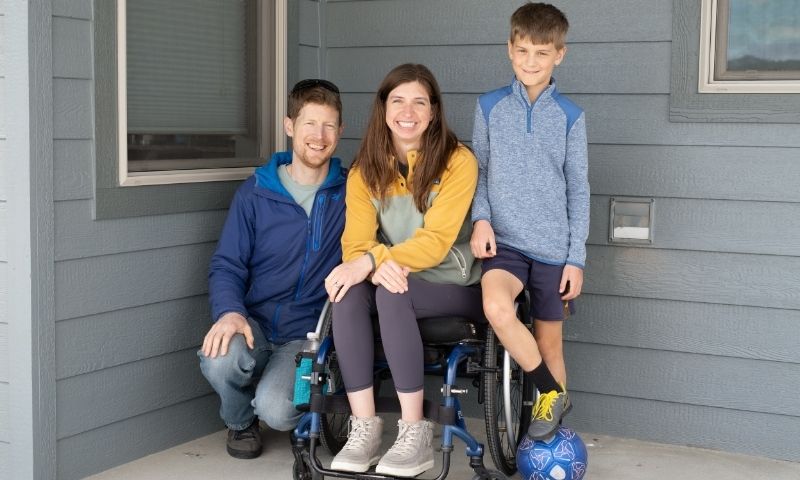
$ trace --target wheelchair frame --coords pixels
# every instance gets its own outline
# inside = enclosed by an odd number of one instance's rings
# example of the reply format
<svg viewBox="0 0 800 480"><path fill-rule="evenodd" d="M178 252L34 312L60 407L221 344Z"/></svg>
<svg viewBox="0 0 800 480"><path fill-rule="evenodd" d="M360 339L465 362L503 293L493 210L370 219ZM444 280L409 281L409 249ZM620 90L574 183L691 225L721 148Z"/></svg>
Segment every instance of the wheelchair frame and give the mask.
<svg viewBox="0 0 800 480"><path fill-rule="evenodd" d="M426 399L424 408L426 417L442 425L442 468L434 480L441 480L448 476L454 436L464 442L471 467L475 473L473 480L495 480L506 479L516 471L515 454L517 442L527 430L528 413L535 397L535 390L518 377L521 412L513 412L512 386L515 364L487 325L485 340L460 340L452 346L443 367L426 365L426 374L443 373L442 400L438 405ZM345 478L363 480L391 479L395 477L378 474L372 471L356 473L326 469L317 458L317 448L321 443L335 455L341 447L340 442L327 438L331 433L327 415L350 415L346 395L323 393L323 385L336 379L330 378L329 365L332 361L333 343L330 333L330 305L327 301L315 330L321 342L314 361L313 372L309 379L311 386L311 401L309 409L293 432L294 478L298 480L316 480L326 477ZM479 388L479 403L484 403L489 450L499 470L489 470L483 464L484 447L466 428L458 395L467 392L455 384L458 374L465 371L467 375L474 376L473 385ZM395 398L376 397L376 412L399 412L399 401ZM527 297L517 304L518 314L528 322ZM486 402L487 396L496 395L498 386L502 388L502 409L497 410L496 399ZM517 375L521 375L521 369L516 367ZM519 422L519 429L512 428ZM497 364L502 357L502 365Z"/></svg>

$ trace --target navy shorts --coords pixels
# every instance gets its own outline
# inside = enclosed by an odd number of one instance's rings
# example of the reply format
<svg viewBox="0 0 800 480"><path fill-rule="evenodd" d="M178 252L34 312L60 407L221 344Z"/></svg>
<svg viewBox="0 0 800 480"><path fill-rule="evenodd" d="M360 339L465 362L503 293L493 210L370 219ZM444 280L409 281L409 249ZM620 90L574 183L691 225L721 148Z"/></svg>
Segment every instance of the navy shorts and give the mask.
<svg viewBox="0 0 800 480"><path fill-rule="evenodd" d="M573 300L565 302L559 293L559 287L564 266L547 264L529 258L515 250L497 245L497 253L494 257L482 259L482 270L483 274L493 269L500 269L510 273L520 280L524 287L528 289L531 299L531 315L533 319L557 321L565 320L570 314L574 314L575 309Z"/></svg>

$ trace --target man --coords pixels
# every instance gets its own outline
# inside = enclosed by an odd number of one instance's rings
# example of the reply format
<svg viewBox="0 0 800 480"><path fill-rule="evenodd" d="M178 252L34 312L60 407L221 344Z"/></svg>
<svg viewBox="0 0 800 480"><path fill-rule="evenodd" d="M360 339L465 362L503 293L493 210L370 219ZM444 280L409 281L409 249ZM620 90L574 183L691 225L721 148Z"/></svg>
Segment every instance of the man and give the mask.
<svg viewBox="0 0 800 480"><path fill-rule="evenodd" d="M228 428L227 452L235 458L255 458L262 452L259 419L275 430L286 431L294 428L301 415L293 406L295 355L300 351L307 332L313 331L327 295L323 284L325 276L342 260L340 239L344 224L344 195L346 176L339 159L331 158L342 132L341 105L338 88L326 80L309 79L298 82L289 94L288 117L284 119L285 132L292 140L292 152L278 152L237 190L210 265L209 292L213 324L199 352L201 370L221 399L220 415Z"/></svg>

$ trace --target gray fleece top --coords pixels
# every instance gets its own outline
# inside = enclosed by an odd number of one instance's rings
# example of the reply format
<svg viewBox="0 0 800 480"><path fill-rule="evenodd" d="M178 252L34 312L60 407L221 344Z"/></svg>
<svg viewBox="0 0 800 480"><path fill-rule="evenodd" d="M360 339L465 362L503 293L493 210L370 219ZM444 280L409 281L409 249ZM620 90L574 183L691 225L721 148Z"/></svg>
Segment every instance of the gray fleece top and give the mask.
<svg viewBox="0 0 800 480"><path fill-rule="evenodd" d="M472 146L479 163L479 179L472 209L472 221L488 220L493 228L497 243L518 251L528 257L547 264L560 265L568 264L583 268L585 264L589 219L588 159L585 117L581 108L557 91L553 80L532 104L524 86L516 78L510 85L479 96L475 112Z"/></svg>

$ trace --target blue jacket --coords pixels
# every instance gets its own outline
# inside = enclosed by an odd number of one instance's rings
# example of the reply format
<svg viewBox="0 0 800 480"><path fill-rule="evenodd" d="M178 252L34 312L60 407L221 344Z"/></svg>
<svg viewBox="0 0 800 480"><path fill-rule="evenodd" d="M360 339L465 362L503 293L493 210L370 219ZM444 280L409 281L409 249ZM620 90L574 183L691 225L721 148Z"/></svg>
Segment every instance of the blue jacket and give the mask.
<svg viewBox="0 0 800 480"><path fill-rule="evenodd" d="M215 322L226 312L238 312L257 321L269 341L280 344L305 337L306 332L313 331L327 295L323 286L324 279L341 260L341 236L344 226L346 172L337 158L331 160L329 174L316 194L310 218L281 184L277 171L279 165L291 163L292 152L278 152L242 184L235 194L215 252L211 259L209 273L209 293L212 318Z"/></svg>

